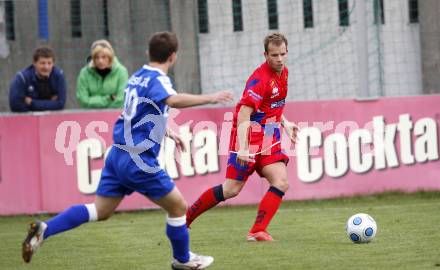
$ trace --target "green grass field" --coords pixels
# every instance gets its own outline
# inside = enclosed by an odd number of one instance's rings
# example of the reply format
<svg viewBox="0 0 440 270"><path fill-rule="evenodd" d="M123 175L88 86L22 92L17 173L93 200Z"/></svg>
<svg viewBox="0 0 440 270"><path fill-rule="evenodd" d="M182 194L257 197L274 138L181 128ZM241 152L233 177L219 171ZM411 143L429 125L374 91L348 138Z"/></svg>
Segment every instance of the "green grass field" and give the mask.
<svg viewBox="0 0 440 270"><path fill-rule="evenodd" d="M413 194L391 193L357 198L298 202L284 202L269 229L276 241L268 243L247 243L245 237L255 217L256 206L234 207L219 207L208 212L193 224L191 234L193 251L214 256L216 260L210 269L388 269L440 269L440 193L422 192ZM0 269L64 269L170 269L171 254L168 241L164 233L165 214L160 211L144 211L131 213L118 213L106 222L86 224L74 230L50 238L33 258L29 265L21 261L21 243L26 233L27 224L33 217L26 216L14 217L0 217ZM366 212L373 216L378 224L378 232L374 241L368 244L352 244L345 233L345 223L349 216L358 212ZM49 217L42 216L43 221Z"/></svg>

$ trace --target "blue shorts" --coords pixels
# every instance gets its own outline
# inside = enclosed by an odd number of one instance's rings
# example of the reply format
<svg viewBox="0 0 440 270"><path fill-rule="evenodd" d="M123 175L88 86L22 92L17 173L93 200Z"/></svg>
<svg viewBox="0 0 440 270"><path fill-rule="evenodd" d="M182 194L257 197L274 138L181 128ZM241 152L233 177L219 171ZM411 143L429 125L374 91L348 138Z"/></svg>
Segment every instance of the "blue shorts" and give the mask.
<svg viewBox="0 0 440 270"><path fill-rule="evenodd" d="M113 146L108 155L102 173L96 194L100 196L109 197L123 197L132 193L135 191L155 200L162 198L172 191L175 186L173 181L166 172L161 169L157 172L151 173L147 173L138 167L127 152L118 148ZM157 159L153 161L157 164Z"/></svg>

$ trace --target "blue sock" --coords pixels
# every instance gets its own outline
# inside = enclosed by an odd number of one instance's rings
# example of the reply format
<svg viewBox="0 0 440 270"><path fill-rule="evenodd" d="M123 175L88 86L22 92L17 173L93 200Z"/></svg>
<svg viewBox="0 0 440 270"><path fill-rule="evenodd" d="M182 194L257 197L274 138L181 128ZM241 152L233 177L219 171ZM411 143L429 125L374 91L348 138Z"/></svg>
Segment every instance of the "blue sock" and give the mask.
<svg viewBox="0 0 440 270"><path fill-rule="evenodd" d="M47 228L44 234L43 238L45 239L51 236L74 228L80 225L89 221L89 211L85 205L75 205L65 210L54 217L44 222L47 224Z"/></svg>
<svg viewBox="0 0 440 270"><path fill-rule="evenodd" d="M188 262L190 258L189 253L189 235L188 230L186 226L186 216L176 218L167 218L166 233L171 243L173 251L173 257L179 261L179 262L184 263Z"/></svg>

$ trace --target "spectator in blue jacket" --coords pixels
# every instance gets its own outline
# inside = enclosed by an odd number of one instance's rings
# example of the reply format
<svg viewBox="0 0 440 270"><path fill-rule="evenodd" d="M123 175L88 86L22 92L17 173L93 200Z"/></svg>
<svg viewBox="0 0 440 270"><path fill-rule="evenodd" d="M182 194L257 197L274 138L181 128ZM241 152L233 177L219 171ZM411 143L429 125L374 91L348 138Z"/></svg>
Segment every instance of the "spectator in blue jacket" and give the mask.
<svg viewBox="0 0 440 270"><path fill-rule="evenodd" d="M10 86L9 100L11 112L18 112L56 110L60 110L64 108L66 97L66 84L63 72L62 70L54 66L55 56L51 48L42 46L36 49L33 56L33 64L17 73Z"/></svg>

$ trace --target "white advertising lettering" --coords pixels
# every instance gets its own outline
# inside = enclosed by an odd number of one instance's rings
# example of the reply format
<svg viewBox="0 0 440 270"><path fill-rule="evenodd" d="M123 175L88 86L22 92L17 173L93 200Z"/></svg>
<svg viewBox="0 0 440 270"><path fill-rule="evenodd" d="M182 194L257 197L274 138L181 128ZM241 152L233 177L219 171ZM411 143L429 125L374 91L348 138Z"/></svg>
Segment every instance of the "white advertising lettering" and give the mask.
<svg viewBox="0 0 440 270"><path fill-rule="evenodd" d="M321 130L315 127L307 127L302 129L298 136L297 151L297 167L298 177L303 183L319 181L324 174L334 178L342 177L349 169L357 174L365 173L372 169L381 170L398 167L401 163L405 165L410 165L416 163L422 163L439 159L438 138L438 131L437 122L431 118L421 118L414 125L409 114L399 115L399 122L395 124L386 124L383 116L373 117L371 133L371 124L367 123L364 129L358 129L351 132L347 137L342 133L334 133L329 135L323 140L323 135ZM396 144L397 137L399 141L400 151L397 151ZM316 152L317 148L323 151L323 156Z"/></svg>

